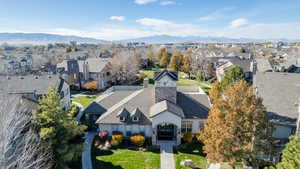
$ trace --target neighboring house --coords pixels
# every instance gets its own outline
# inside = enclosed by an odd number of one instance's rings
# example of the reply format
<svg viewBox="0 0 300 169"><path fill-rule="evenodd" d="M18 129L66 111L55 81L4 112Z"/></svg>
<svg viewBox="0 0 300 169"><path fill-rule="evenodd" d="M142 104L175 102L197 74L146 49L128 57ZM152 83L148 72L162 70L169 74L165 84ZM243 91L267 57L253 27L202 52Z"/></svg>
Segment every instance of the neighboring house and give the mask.
<svg viewBox="0 0 300 169"><path fill-rule="evenodd" d="M111 70L109 67L109 63L107 59L95 58L89 58L85 60L65 60L61 63L57 65L57 70L61 75L69 84L79 88L81 88L88 82L92 81L96 81L97 83L97 89L104 89L111 86L112 75L111 74Z"/></svg>
<svg viewBox="0 0 300 169"><path fill-rule="evenodd" d="M79 65L77 60L72 59L70 60L65 60L57 65L57 72L59 72L62 76L63 79L67 81L69 85L74 86L80 88L80 78Z"/></svg>
<svg viewBox="0 0 300 169"><path fill-rule="evenodd" d="M292 65L288 67L285 71L289 73L300 73L300 67L298 66Z"/></svg>
<svg viewBox="0 0 300 169"><path fill-rule="evenodd" d="M295 134L298 125L299 128L299 124L297 125L297 119L299 118L299 114L300 82L300 74L294 73L268 72L263 73L261 72L257 72L254 77L254 86L257 92L257 95L263 99L263 103L266 108L270 118L271 122L274 126L273 136L277 141L277 147L280 151L282 149L284 144L288 142L288 137Z"/></svg>
<svg viewBox="0 0 300 169"><path fill-rule="evenodd" d="M239 66L243 69L246 81L251 82L253 77L254 66L255 66L254 62L250 59L245 59L237 57L231 57L231 58L219 60L218 62L221 63L216 68L216 73L217 79L220 83L226 74L224 73L230 69L235 66Z"/></svg>
<svg viewBox="0 0 300 169"><path fill-rule="evenodd" d="M176 82L178 78L177 72L171 72L164 70L165 71L155 72L154 78L155 82L155 87L148 87L148 79L145 79L144 86L114 86L107 91L102 95L85 110L86 117L91 121L96 121L99 131L107 130L111 134L117 131L122 132L124 136L128 137L133 134L140 133L151 138L154 145L160 140L172 140L179 144L184 133L189 132L199 134L199 131L203 128L205 120L207 119L210 105L210 102L208 97L200 87L177 87Z"/></svg>
<svg viewBox="0 0 300 169"><path fill-rule="evenodd" d="M61 78L57 75L28 75L24 76L0 76L0 92L3 92L11 94L16 94L21 95L26 98L34 101L38 101L38 100L42 95L47 94L49 88L53 87L57 89L60 94L63 101L62 105L65 109L69 109L70 107L70 89L68 84Z"/></svg>
<svg viewBox="0 0 300 169"><path fill-rule="evenodd" d="M111 86L112 77L111 68L110 68L108 59L94 58L89 58L87 59L78 61L81 81L82 86L86 83L90 81L96 81L97 83L97 88L99 89L103 89L107 88Z"/></svg>

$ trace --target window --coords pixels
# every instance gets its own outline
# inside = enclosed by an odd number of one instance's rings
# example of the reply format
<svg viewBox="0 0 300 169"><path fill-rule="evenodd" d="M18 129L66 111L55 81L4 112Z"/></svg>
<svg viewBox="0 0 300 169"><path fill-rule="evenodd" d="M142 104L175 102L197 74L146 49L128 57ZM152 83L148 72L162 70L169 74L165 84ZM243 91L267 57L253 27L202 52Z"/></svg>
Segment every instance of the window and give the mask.
<svg viewBox="0 0 300 169"><path fill-rule="evenodd" d="M205 122L201 121L199 123L199 130L203 130L204 128L204 123Z"/></svg>
<svg viewBox="0 0 300 169"><path fill-rule="evenodd" d="M192 132L192 126L193 122L191 121L182 121L181 130L182 133L191 132Z"/></svg>
<svg viewBox="0 0 300 169"><path fill-rule="evenodd" d="M124 122L125 121L125 117L124 116L120 116L120 121Z"/></svg>
<svg viewBox="0 0 300 169"><path fill-rule="evenodd" d="M138 121L138 117L134 116L133 119L134 122L137 122Z"/></svg>

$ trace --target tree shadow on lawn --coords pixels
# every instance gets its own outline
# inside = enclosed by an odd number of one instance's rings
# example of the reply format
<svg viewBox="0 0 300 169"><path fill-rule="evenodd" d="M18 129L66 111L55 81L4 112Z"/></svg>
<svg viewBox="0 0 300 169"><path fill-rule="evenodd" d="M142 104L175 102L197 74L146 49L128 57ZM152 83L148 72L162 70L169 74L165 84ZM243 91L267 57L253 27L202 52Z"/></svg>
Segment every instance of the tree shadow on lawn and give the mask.
<svg viewBox="0 0 300 169"><path fill-rule="evenodd" d="M179 153L194 154L192 155L206 156L206 155L203 151L202 146L203 148L203 144L199 143L185 143L179 146L174 148L174 152L175 154Z"/></svg>
<svg viewBox="0 0 300 169"><path fill-rule="evenodd" d="M112 155L113 153L113 151L109 150L101 150L95 147L93 151L94 155L93 163L94 169L123 169L122 167L118 165L118 166L113 165L111 162L107 162L96 159L97 156L105 156Z"/></svg>

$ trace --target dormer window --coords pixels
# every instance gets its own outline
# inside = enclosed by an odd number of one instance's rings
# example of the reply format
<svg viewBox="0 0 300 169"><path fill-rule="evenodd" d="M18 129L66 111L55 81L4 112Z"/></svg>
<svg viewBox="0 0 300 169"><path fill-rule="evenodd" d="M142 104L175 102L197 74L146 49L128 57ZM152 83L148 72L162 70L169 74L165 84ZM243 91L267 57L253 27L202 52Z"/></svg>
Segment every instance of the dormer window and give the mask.
<svg viewBox="0 0 300 169"><path fill-rule="evenodd" d="M124 122L126 119L124 116L120 116L120 121Z"/></svg>
<svg viewBox="0 0 300 169"><path fill-rule="evenodd" d="M136 122L140 119L138 117L134 116L132 119L133 122Z"/></svg>

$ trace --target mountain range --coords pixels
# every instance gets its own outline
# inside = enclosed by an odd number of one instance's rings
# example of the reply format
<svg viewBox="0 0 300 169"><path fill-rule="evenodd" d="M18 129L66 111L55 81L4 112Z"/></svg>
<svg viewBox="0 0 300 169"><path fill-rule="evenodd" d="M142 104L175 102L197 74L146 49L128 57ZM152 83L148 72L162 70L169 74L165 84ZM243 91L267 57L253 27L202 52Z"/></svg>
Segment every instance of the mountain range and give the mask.
<svg viewBox="0 0 300 169"><path fill-rule="evenodd" d="M218 43L234 43L254 41L258 42L271 41L297 42L299 42L300 40L278 39L262 39L240 38L214 37L187 36L185 37L176 36L162 35L158 35L133 39L129 39L117 41L109 41L93 38L82 37L76 36L68 36L51 34L41 33L0 33L0 43L19 44L32 44L37 45L37 44L60 43L68 43L71 41L76 41L79 43L99 43L122 42L144 42L150 44L178 43L189 42L195 42Z"/></svg>
<svg viewBox="0 0 300 169"><path fill-rule="evenodd" d="M68 36L52 34L40 33L0 33L0 43L19 44L32 44L37 45L41 44L58 43L68 43L71 41L75 41L79 43L103 43L108 42L103 40L98 39L90 38L75 36Z"/></svg>

